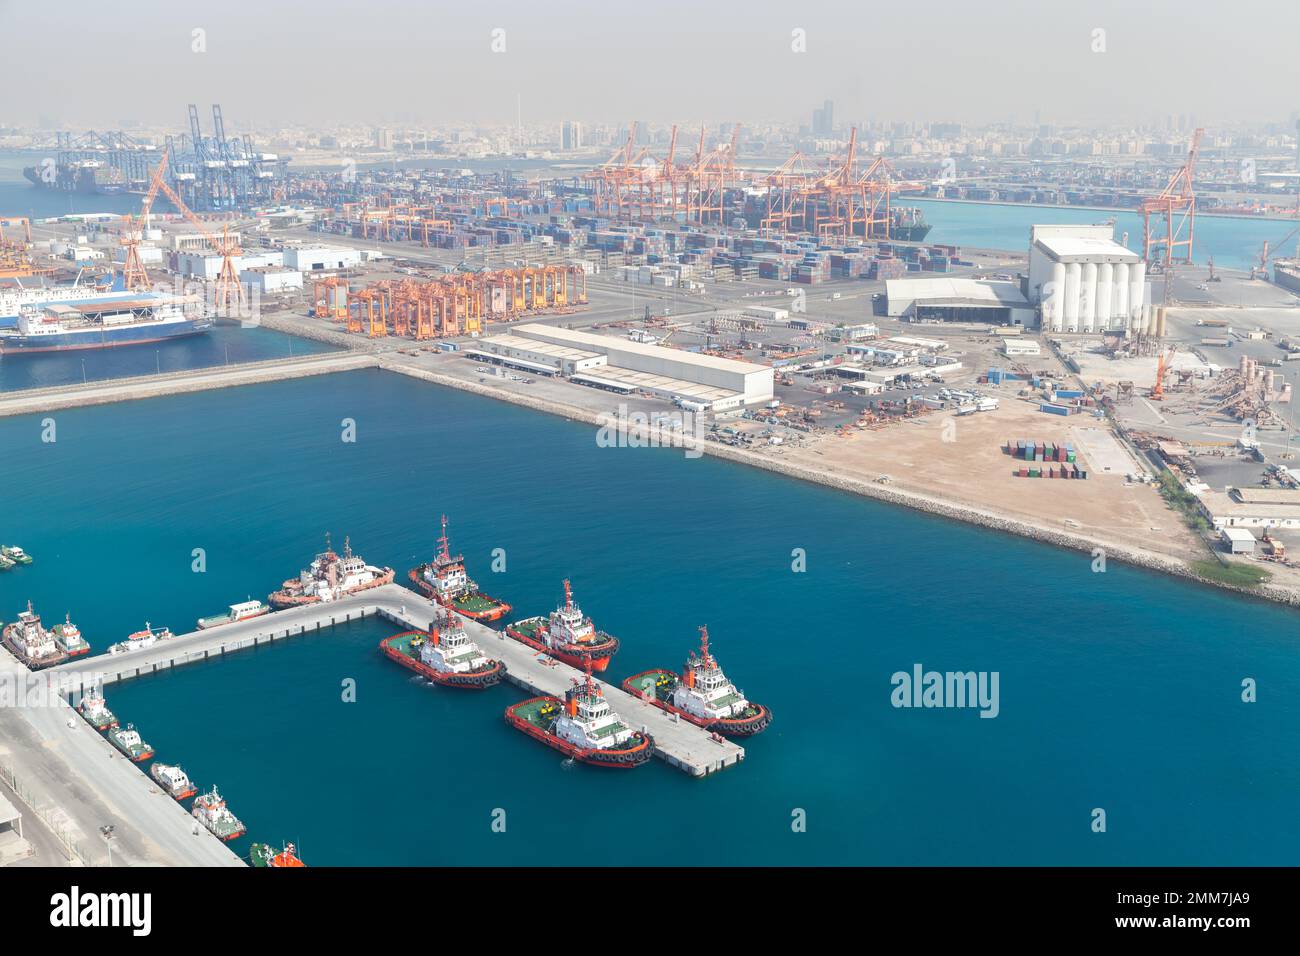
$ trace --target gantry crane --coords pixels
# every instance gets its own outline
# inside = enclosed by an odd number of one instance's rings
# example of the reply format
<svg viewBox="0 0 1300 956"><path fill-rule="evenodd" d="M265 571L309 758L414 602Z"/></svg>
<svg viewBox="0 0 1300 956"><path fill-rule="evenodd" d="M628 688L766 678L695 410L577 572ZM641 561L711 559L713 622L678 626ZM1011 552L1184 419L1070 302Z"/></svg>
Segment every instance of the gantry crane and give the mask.
<svg viewBox="0 0 1300 956"><path fill-rule="evenodd" d="M1196 162L1204 129L1198 128L1194 133L1185 162L1172 176L1159 195L1143 200L1141 207L1144 225L1144 257L1148 270L1164 265L1192 263L1196 206L1193 182ZM1158 235L1152 229L1152 216L1164 219L1164 235ZM1154 252L1164 249L1163 259L1153 258ZM1177 255L1180 249L1185 250L1182 255Z"/></svg>
<svg viewBox="0 0 1300 956"><path fill-rule="evenodd" d="M142 237L142 230L147 227L152 204L155 200L165 174L168 163L168 154L165 150L161 155L159 162L152 174L147 192L143 201L138 221L130 214L123 215L121 242L125 249L123 268L123 287L129 291L141 291L149 289L149 279L139 254L139 247Z"/></svg>
<svg viewBox="0 0 1300 956"><path fill-rule="evenodd" d="M200 233L217 254L222 257L222 263L216 280L215 295L215 305L218 315L231 315L229 308L233 296L236 306L242 309L244 302L244 293L234 266L234 258L240 255L242 251L237 240L230 238L228 224L223 224L221 238L215 237L206 226L189 208L175 191L164 180L158 179L158 185L182 214Z"/></svg>

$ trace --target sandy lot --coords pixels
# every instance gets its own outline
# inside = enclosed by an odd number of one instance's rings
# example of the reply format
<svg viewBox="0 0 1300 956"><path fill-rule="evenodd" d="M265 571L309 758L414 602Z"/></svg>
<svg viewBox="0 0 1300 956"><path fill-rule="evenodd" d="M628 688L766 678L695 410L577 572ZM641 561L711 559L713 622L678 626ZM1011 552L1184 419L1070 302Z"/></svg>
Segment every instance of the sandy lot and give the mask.
<svg viewBox="0 0 1300 956"><path fill-rule="evenodd" d="M1026 402L1003 397L999 410L956 418L944 411L875 431L857 431L848 438L826 437L806 448L790 450L789 459L870 481L887 473L895 487L936 495L955 502L993 509L1009 517L1047 528L1088 532L1139 547L1184 558L1203 558L1204 549L1152 486L1126 483L1124 475L1130 468L1117 468L1128 456L1108 435L1086 434L1084 430L1109 430L1105 423L1083 416L1059 417L1045 414ZM1074 444L1091 475L1087 480L1033 479L1014 477L1015 461L1002 450L1009 437ZM1111 474L1103 474L1101 460L1112 466ZM1090 461L1087 449L1092 448L1100 461Z"/></svg>

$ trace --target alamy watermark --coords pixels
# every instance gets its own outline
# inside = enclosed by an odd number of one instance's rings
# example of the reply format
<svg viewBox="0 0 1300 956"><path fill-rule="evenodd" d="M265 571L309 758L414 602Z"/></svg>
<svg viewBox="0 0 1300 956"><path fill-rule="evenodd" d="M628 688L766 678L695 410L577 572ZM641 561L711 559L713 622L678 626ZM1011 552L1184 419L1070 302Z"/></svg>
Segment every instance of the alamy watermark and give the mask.
<svg viewBox="0 0 1300 956"><path fill-rule="evenodd" d="M891 703L896 708L978 708L980 718L996 718L1000 711L1000 673L984 671L950 672L925 671L921 663L915 663L911 672L897 671L891 677L891 684L895 687L891 694Z"/></svg>
<svg viewBox="0 0 1300 956"><path fill-rule="evenodd" d="M602 412L598 417L597 446L604 448L682 448L686 458L698 458L702 456L706 429L704 418L696 412L686 409L670 412L657 412L652 415L641 411L630 411L626 403L620 403L616 413Z"/></svg>

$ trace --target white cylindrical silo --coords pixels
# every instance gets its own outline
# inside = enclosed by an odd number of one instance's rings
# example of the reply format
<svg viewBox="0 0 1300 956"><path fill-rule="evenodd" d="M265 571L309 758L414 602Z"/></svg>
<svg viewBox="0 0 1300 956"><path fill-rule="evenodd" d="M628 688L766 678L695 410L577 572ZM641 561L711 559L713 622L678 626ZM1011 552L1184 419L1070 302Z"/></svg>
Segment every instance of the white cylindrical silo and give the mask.
<svg viewBox="0 0 1300 956"><path fill-rule="evenodd" d="M1080 293L1081 303L1080 310L1081 330L1087 332L1093 332L1095 328L1098 266L1095 262L1088 262L1083 267Z"/></svg>
<svg viewBox="0 0 1300 956"><path fill-rule="evenodd" d="M1064 325L1066 331L1074 332L1079 330L1079 305L1081 278L1081 267L1079 263L1067 263L1064 294Z"/></svg>
<svg viewBox="0 0 1300 956"><path fill-rule="evenodd" d="M1129 308L1135 319L1144 315L1145 295L1144 281L1145 277L1145 263L1140 261L1131 266L1129 270ZM1147 331L1144 323L1143 331Z"/></svg>
<svg viewBox="0 0 1300 956"><path fill-rule="evenodd" d="M1114 299L1112 307L1112 313L1120 328L1129 329L1131 325L1128 306L1129 280L1129 266L1125 262L1115 265L1113 282L1114 290Z"/></svg>
<svg viewBox="0 0 1300 956"><path fill-rule="evenodd" d="M1063 328L1063 304L1066 281L1066 269L1064 263L1056 262L1053 267L1052 277L1044 291L1043 300L1044 313L1048 320L1046 324L1053 331L1060 332Z"/></svg>
<svg viewBox="0 0 1300 956"><path fill-rule="evenodd" d="M1097 329L1104 330L1109 329L1112 312L1113 292L1113 264L1104 262L1099 269L1095 315Z"/></svg>

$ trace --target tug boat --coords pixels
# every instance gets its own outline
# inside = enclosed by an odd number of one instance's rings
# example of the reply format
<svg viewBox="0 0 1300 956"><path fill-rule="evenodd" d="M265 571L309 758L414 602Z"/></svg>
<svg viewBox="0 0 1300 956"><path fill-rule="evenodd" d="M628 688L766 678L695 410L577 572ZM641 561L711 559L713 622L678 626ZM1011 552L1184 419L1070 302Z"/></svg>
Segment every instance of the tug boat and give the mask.
<svg viewBox="0 0 1300 956"><path fill-rule="evenodd" d="M113 745L133 762L142 762L154 756L154 749L142 739L140 735L133 725L129 724L124 728L119 727L109 731L108 738Z"/></svg>
<svg viewBox="0 0 1300 956"><path fill-rule="evenodd" d="M20 546L0 546L0 556L15 564L29 565L33 563L33 559Z"/></svg>
<svg viewBox="0 0 1300 956"><path fill-rule="evenodd" d="M443 606L470 619L485 622L497 621L511 610L511 606L480 591L476 583L467 577L462 554L451 555L447 533L447 519L445 515L441 519L442 529L438 552L431 562L410 570L408 576L421 592Z"/></svg>
<svg viewBox="0 0 1300 956"><path fill-rule="evenodd" d="M78 711L88 723L98 731L102 732L118 727L118 721L116 717L108 708L105 700L101 693L92 690L85 694L77 706Z"/></svg>
<svg viewBox="0 0 1300 956"><path fill-rule="evenodd" d="M214 785L211 791L196 797L191 814L211 832L220 839L227 842L238 838L246 832L246 827L227 807L225 802Z"/></svg>
<svg viewBox="0 0 1300 956"><path fill-rule="evenodd" d="M303 570L298 578L286 580L280 589L269 596L269 603L277 609L336 600L344 596L392 583L395 577L394 569L367 565L364 560L351 552L349 539L345 537L345 548L342 558L333 550L327 533L325 551L316 555L309 567Z"/></svg>
<svg viewBox="0 0 1300 956"><path fill-rule="evenodd" d="M180 766L155 763L150 767L150 776L171 796L179 802L194 796L197 792L197 788Z"/></svg>
<svg viewBox="0 0 1300 956"><path fill-rule="evenodd" d="M292 843L286 843L280 852L276 852L272 846L262 843L254 843L250 850L250 862L255 867L278 868L301 868L307 865L296 855L296 846Z"/></svg>
<svg viewBox="0 0 1300 956"><path fill-rule="evenodd" d="M145 628L129 635L126 641L115 643L108 648L110 654L116 655L141 650L152 646L162 641L173 639L174 635L167 627L153 628L147 620Z"/></svg>
<svg viewBox="0 0 1300 956"><path fill-rule="evenodd" d="M70 614L65 614L65 622L55 625L51 630L57 645L70 657L79 656L90 653L91 647L84 639L79 629L70 620Z"/></svg>
<svg viewBox="0 0 1300 956"><path fill-rule="evenodd" d="M655 750L653 738L645 733L632 730L610 707L599 687L591 678L591 671L588 666L584 679L576 679L563 700L549 696L535 697L509 707L505 712L505 719L510 725L575 760L595 766L628 769L640 766L649 761Z"/></svg>
<svg viewBox="0 0 1300 956"><path fill-rule="evenodd" d="M249 600L230 605L227 612L211 616L199 618L196 623L197 629L202 630L250 619L270 612L270 606L260 601Z"/></svg>
<svg viewBox="0 0 1300 956"><path fill-rule="evenodd" d="M596 629L590 618L586 617L572 597L569 579L563 581L565 602L547 617L539 616L521 620L506 627L506 634L539 651L582 670L589 663L594 672L603 672L619 646L617 638Z"/></svg>
<svg viewBox="0 0 1300 956"><path fill-rule="evenodd" d="M701 646L699 655L691 654L685 665L684 676L665 670L654 669L645 671L628 678L622 684L624 690L668 712L673 713L712 732L735 737L751 736L764 730L772 720L768 707L748 701L727 678L709 651L708 628L700 626Z"/></svg>
<svg viewBox="0 0 1300 956"><path fill-rule="evenodd" d="M16 562L0 553L0 571L7 571L11 569L15 566Z"/></svg>
<svg viewBox="0 0 1300 956"><path fill-rule="evenodd" d="M505 663L489 658L467 635L463 626L450 611L443 610L430 632L410 631L397 634L382 641L379 648L387 657L442 686L481 689L499 684L506 671Z"/></svg>
<svg viewBox="0 0 1300 956"><path fill-rule="evenodd" d="M53 632L42 626L40 616L34 612L32 603L28 601L26 610L20 613L16 622L4 626L0 639L4 646L32 671L64 662L69 656L59 645Z"/></svg>

